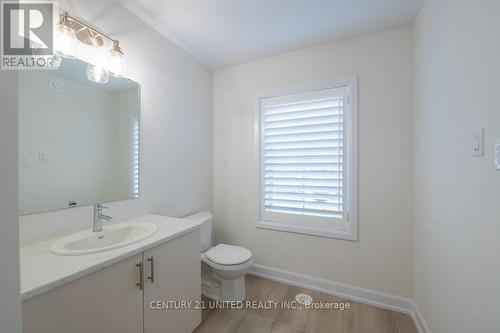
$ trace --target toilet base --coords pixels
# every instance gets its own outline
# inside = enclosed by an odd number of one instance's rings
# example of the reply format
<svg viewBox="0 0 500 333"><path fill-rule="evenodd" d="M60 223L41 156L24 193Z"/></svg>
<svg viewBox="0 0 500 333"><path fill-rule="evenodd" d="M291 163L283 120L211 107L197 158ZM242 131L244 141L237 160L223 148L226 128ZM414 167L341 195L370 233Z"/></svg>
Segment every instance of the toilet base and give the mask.
<svg viewBox="0 0 500 333"><path fill-rule="evenodd" d="M202 295L216 301L233 302L243 301L246 299L245 280L245 274L244 274L237 278L225 279L220 277L216 270L213 269L205 263L202 262L201 273L202 271Z"/></svg>
<svg viewBox="0 0 500 333"><path fill-rule="evenodd" d="M219 280L219 284L215 286L203 283L202 287L202 295L212 300L218 301L229 302L241 302L246 299L245 280L244 276L238 279L228 280Z"/></svg>
<svg viewBox="0 0 500 333"><path fill-rule="evenodd" d="M226 301L235 302L244 301L246 297L245 282L245 276L239 277L241 278L230 280L226 280L220 279L221 283L221 288L220 286L221 294L221 300Z"/></svg>

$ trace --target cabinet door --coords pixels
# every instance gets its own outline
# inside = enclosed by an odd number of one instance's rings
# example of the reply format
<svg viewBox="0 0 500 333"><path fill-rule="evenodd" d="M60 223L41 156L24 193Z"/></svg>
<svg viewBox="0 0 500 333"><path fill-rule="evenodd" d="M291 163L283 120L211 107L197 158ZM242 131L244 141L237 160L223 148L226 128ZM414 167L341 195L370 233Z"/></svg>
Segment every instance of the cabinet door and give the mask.
<svg viewBox="0 0 500 333"><path fill-rule="evenodd" d="M143 291L135 284L139 282L139 269L135 266L142 261L142 255L139 254L48 292L22 303L23 327L23 333L143 333Z"/></svg>
<svg viewBox="0 0 500 333"><path fill-rule="evenodd" d="M201 312L198 308L201 296L200 231L197 230L179 237L143 253L145 268L144 311L144 333L184 333L191 332L201 323ZM190 302L190 308L178 309L153 309L158 307L158 301L168 304L169 301Z"/></svg>

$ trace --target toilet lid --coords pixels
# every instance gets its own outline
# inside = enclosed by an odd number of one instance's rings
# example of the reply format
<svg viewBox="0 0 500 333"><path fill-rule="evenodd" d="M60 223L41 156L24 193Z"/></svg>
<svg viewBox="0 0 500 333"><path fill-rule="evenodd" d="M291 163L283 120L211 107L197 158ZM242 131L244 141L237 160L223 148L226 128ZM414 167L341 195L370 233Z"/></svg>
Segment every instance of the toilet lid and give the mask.
<svg viewBox="0 0 500 333"><path fill-rule="evenodd" d="M248 249L241 247L224 244L220 244L205 252L205 255L207 258L215 263L223 265L235 265L240 264L246 262L251 258L252 254Z"/></svg>

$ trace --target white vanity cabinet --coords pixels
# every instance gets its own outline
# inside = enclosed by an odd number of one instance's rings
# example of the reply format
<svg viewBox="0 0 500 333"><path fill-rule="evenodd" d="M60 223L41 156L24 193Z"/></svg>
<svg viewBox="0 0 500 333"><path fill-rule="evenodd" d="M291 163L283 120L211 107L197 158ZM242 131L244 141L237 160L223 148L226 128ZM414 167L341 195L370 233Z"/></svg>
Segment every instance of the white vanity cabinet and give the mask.
<svg viewBox="0 0 500 333"><path fill-rule="evenodd" d="M112 332L135 333L142 332L143 316L141 310L143 302L142 293L136 285L140 276L136 265L142 261L142 253L127 259L36 297L22 303L23 327L23 333L67 333Z"/></svg>
<svg viewBox="0 0 500 333"><path fill-rule="evenodd" d="M200 251L200 230L194 230L136 255L23 302L22 307L24 333L166 333L192 332L201 321L201 311L195 307L201 296ZM192 307L188 309L162 309L154 310L150 308L151 301L191 301Z"/></svg>
<svg viewBox="0 0 500 333"><path fill-rule="evenodd" d="M199 306L201 294L200 234L198 230L144 252L145 273L146 277L144 291L144 333L185 333L192 332L201 321L201 311L195 308ZM187 247L186 243L196 245ZM161 306L158 301L163 302ZM171 303L176 300L176 304Z"/></svg>

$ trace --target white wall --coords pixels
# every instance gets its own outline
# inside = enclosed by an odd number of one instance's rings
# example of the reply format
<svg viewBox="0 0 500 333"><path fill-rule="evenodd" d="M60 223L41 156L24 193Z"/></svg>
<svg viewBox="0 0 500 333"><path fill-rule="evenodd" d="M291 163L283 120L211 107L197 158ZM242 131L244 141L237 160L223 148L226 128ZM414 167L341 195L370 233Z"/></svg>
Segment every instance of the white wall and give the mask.
<svg viewBox="0 0 500 333"><path fill-rule="evenodd" d="M198 62L156 31L112 0L96 0L76 1L66 0L60 2L60 8L102 30L120 41L126 55L129 78L141 84L141 177L140 200L111 204L108 213L113 216L123 218L147 212L172 216L181 216L201 210L211 210L212 203L212 72ZM75 210L36 215L21 218L21 232L22 242L89 227L92 222L92 211L88 207Z"/></svg>
<svg viewBox="0 0 500 333"><path fill-rule="evenodd" d="M499 240L500 230L500 172L494 170L493 156L494 140L500 139L499 60L500 2L496 0L427 0L416 23L416 61L415 200L415 298L432 332L441 333L500 332L498 313L500 307L499 262L500 244ZM485 157L472 157L472 133L475 128L485 128Z"/></svg>
<svg viewBox="0 0 500 333"><path fill-rule="evenodd" d="M0 128L0 154L1 158L0 169L0 274L0 332L21 333L20 285L19 274L18 207L18 194L17 141L18 137L17 102L17 73L12 71L0 71L0 102L2 100Z"/></svg>
<svg viewBox="0 0 500 333"><path fill-rule="evenodd" d="M247 247L253 252L256 263L403 296L412 296L413 240L413 30L409 27L397 30L368 35L289 53L216 71L214 75L214 211L217 240ZM303 84L315 83L359 74L359 242L259 229L254 228L258 213L258 199L257 195L258 175L256 128L256 97L259 92Z"/></svg>

